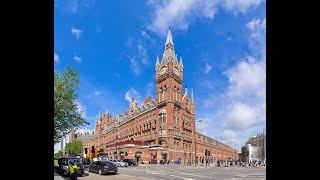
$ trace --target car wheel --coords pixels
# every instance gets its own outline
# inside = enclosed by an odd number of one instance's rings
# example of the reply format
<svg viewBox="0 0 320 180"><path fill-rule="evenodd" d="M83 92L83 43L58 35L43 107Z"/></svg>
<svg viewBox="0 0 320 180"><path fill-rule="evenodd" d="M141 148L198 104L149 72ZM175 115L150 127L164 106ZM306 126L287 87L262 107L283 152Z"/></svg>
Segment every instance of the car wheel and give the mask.
<svg viewBox="0 0 320 180"><path fill-rule="evenodd" d="M99 175L102 175L102 170L99 170Z"/></svg>

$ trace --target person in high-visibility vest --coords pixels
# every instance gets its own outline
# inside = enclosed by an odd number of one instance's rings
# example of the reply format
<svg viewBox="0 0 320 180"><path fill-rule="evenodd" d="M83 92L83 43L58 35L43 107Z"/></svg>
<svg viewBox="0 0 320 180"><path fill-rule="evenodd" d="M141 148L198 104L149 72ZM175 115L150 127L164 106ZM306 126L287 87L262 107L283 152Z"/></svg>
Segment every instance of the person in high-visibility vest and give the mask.
<svg viewBox="0 0 320 180"><path fill-rule="evenodd" d="M71 162L70 163L68 167L68 171L66 171L65 175L68 175L70 172L70 180L77 180L78 175L76 174L78 173L75 173L74 169L78 167L77 166L75 163Z"/></svg>
<svg viewBox="0 0 320 180"><path fill-rule="evenodd" d="M59 166L58 161L55 157L54 162L54 169L57 173L58 172Z"/></svg>

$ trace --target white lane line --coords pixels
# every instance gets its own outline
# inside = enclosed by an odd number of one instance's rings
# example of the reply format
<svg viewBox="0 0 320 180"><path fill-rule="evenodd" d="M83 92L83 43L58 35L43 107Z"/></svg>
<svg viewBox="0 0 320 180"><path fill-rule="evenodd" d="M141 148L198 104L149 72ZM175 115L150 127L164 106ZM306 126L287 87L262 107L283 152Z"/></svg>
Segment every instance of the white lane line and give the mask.
<svg viewBox="0 0 320 180"><path fill-rule="evenodd" d="M135 176L128 175L122 174L119 176L126 176L140 179L149 180L154 180L156 179L147 178Z"/></svg>
<svg viewBox="0 0 320 180"><path fill-rule="evenodd" d="M192 174L179 172L177 173L188 175L201 177L212 178L214 177L201 175L196 174Z"/></svg>
<svg viewBox="0 0 320 180"><path fill-rule="evenodd" d="M178 176L173 175L169 175L171 176L180 178L186 180L195 180L191 178L186 178Z"/></svg>

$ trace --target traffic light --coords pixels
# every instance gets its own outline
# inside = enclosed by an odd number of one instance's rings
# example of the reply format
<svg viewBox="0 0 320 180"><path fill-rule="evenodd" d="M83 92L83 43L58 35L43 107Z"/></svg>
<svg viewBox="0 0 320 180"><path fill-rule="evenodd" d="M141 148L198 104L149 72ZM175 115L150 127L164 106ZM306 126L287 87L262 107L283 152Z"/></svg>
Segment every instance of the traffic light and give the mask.
<svg viewBox="0 0 320 180"><path fill-rule="evenodd" d="M94 153L94 146L92 146L92 153Z"/></svg>
<svg viewBox="0 0 320 180"><path fill-rule="evenodd" d="M210 150L208 153L210 157Z"/></svg>
<svg viewBox="0 0 320 180"><path fill-rule="evenodd" d="M87 148L85 148L85 154L89 153L87 152Z"/></svg>

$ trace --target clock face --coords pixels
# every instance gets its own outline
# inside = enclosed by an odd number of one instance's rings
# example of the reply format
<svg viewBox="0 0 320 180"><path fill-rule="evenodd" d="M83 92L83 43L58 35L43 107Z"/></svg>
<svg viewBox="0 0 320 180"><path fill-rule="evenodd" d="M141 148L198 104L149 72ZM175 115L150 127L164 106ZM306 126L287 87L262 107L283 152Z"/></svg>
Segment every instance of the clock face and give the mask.
<svg viewBox="0 0 320 180"><path fill-rule="evenodd" d="M163 75L165 72L166 74L167 68L166 66L162 68L160 72L160 75Z"/></svg>
<svg viewBox="0 0 320 180"><path fill-rule="evenodd" d="M179 71L175 66L174 68L174 73L177 75L179 75Z"/></svg>

